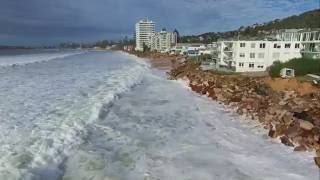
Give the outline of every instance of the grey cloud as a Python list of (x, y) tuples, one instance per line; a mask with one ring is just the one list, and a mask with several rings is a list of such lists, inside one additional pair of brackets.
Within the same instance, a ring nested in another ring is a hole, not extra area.
[(135, 22), (142, 18), (147, 17), (155, 21), (158, 28), (166, 27), (170, 29), (176, 28), (183, 34), (191, 34), (212, 31), (223, 31), (235, 29), (241, 25), (248, 25), (257, 22), (262, 22), (303, 12), (304, 11), (316, 8), (318, 0), (309, 0), (303, 1), (291, 0), (200, 0), (1, 0), (0, 13), (0, 44), (22, 44), (26, 43), (35, 44), (48, 44), (63, 41), (75, 40), (80, 41), (91, 41), (101, 39), (115, 39), (120, 38), (126, 35), (132, 35)]

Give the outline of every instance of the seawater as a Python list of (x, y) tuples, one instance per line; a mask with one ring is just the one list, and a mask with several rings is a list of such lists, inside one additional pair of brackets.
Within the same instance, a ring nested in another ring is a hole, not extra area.
[(265, 131), (260, 132), (240, 122), (240, 117), (228, 111), (221, 105), (207, 98), (194, 93), (180, 82), (167, 80), (163, 72), (151, 69), (147, 61), (119, 52), (56, 51), (55, 52), (20, 53), (0, 54), (0, 180), (22, 179), (31, 180), (76, 180), (80, 179), (91, 180), (181, 180), (243, 179), (247, 180), (264, 179), (281, 180), (286, 179), (291, 180), (314, 179), (318, 178), (318, 171), (312, 160), (312, 155), (307, 153), (300, 154), (264, 136)]

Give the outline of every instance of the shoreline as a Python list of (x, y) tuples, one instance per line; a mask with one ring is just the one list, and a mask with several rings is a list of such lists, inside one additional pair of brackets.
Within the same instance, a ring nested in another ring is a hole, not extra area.
[[(244, 115), (253, 121), (257, 122), (265, 129), (269, 131), (268, 136), (275, 139), (279, 139), (281, 143), (287, 146), (293, 147), (295, 152), (304, 151), (315, 152), (314, 162), (320, 167), (320, 89), (308, 88), (310, 84), (305, 84), (298, 82), (294, 79), (285, 80), (281, 79), (272, 79), (273, 84), (268, 84), (271, 78), (259, 77), (251, 77), (240, 75), (226, 75), (216, 74), (212, 72), (199, 70), (197, 65), (187, 62), (169, 73), (171, 79), (183, 79), (188, 81), (192, 90), (198, 93), (206, 96), (225, 105), (230, 108), (235, 110), (238, 115)], [(281, 87), (286, 80), (288, 84), (294, 82), (299, 85), (290, 90)], [(272, 87), (274, 84), (279, 86)]]
[(157, 53), (134, 53), (126, 52), (139, 57), (149, 59), (152, 67), (158, 69), (167, 71), (169, 78), (173, 80), (181, 79), (187, 82), (192, 91), (207, 96), (213, 100), (223, 104), (241, 116), (243, 115), (252, 121), (256, 122), (269, 132), (267, 135), (273, 139), (277, 139), (286, 146), (293, 147), (293, 151), (300, 152), (306, 151), (315, 152), (314, 160), (317, 166), (320, 167), (320, 88), (313, 87), (311, 84), (300, 82), (295, 79), (283, 79), (279, 78), (273, 79), (269, 77), (252, 77), (241, 75), (228, 75), (216, 74), (212, 72), (199, 70), (198, 66), (192, 63), (188, 62), (181, 56), (168, 55)]
[(130, 52), (126, 51), (122, 51), (124, 52), (133, 55), (137, 56), (136, 57), (148, 59), (151, 65), (151, 67), (156, 69), (163, 70), (168, 73), (169, 72), (173, 69), (178, 68), (180, 64), (181, 63), (185, 61), (185, 59), (183, 56), (171, 55), (164, 54), (160, 53), (150, 52), (142, 52), (132, 51)]

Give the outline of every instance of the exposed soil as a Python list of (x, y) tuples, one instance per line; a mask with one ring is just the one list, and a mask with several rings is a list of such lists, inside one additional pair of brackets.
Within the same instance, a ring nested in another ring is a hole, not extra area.
[(278, 78), (272, 78), (268, 77), (264, 79), (264, 82), (272, 88), (273, 90), (281, 92), (282, 91), (294, 91), (301, 94), (302, 95), (310, 94), (311, 93), (315, 93), (319, 92), (319, 88), (316, 87), (311, 84), (312, 83), (306, 82), (302, 82), (298, 80), (295, 78), (286, 79)]

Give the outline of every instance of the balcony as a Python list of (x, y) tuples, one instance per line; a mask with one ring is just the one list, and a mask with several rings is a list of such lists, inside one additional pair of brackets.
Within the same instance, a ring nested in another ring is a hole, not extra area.
[(230, 61), (234, 61), (234, 59), (230, 57), (225, 57), (224, 56), (223, 61), (230, 62)]
[(232, 52), (233, 50), (233, 48), (231, 47), (225, 47), (223, 50), (226, 52)]

